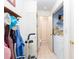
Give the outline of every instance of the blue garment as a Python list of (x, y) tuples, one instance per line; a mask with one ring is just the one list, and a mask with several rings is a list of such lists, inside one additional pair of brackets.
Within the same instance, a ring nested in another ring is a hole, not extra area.
[(9, 26), (10, 30), (11, 29), (17, 24), (17, 20), (14, 16), (10, 16), (11, 24)]
[(19, 59), (25, 59), (23, 58), (24, 54), (24, 43), (20, 34), (20, 31), (18, 30), (17, 29), (15, 33), (16, 37), (16, 53), (17, 57), (21, 57), (22, 55), (22, 58), (16, 58)]

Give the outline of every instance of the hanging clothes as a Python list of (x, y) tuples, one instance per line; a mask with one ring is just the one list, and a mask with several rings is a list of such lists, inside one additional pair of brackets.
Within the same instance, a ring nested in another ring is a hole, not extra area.
[(4, 25), (7, 25), (5, 24), (9, 25), (9, 29), (11, 29), (16, 25), (18, 21), (16, 17), (11, 15), (8, 13), (4, 13)]
[(11, 20), (11, 24), (9, 26), (10, 30), (11, 29), (17, 24), (17, 20), (14, 16), (10, 16)]
[(12, 30), (10, 30), (10, 35), (13, 41), (13, 44), (17, 43), (16, 42), (15, 30), (10, 29)]
[[(19, 29), (18, 29), (14, 31), (13, 29), (16, 29), (17, 21), (17, 19), (13, 16), (9, 15), (11, 14), (6, 13), (4, 18), (5, 20), (5, 36), (4, 34), (5, 38), (4, 40), (8, 47), (9, 49), (10, 47), (11, 53), (11, 58), (10, 59), (20, 59), (24, 59), (24, 43), (20, 34), (20, 33)], [(15, 53), (15, 43), (16, 45), (16, 53)], [(16, 57), (17, 58), (15, 58), (15, 54), (16, 54)]]
[(7, 44), (4, 44), (4, 59), (10, 59), (11, 57), (11, 52), (10, 48), (8, 48)]
[(11, 23), (11, 18), (9, 13), (4, 13), (4, 26), (5, 24), (10, 25)]
[(15, 33), (16, 37), (16, 53), (17, 57), (15, 58), (20, 59), (24, 59), (24, 43), (19, 30), (18, 28)]
[[(13, 43), (14, 55), (16, 56), (16, 52), (15, 48), (16, 40), (15, 31), (11, 29), (10, 32), (10, 37), (12, 38), (13, 42)], [(17, 57), (15, 57), (15, 58), (16, 58)]]
[(9, 59), (15, 59), (14, 51), (13, 46), (13, 41), (10, 36), (9, 24), (8, 26), (7, 24), (5, 27), (5, 33), (4, 37), (5, 35), (4, 40), (5, 42), (10, 49), (11, 51), (11, 58)]

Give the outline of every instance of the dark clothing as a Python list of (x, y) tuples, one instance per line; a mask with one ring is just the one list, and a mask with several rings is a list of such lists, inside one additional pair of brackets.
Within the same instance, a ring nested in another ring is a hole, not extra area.
[(16, 39), (15, 32), (14, 30), (10, 30), (10, 35), (13, 41), (13, 44), (16, 43)]
[(5, 27), (5, 31), (4, 40), (8, 47), (9, 47), (9, 43), (8, 45), (9, 42), (8, 39), (9, 29), (9, 25), (6, 25)]
[(11, 58), (9, 59), (15, 59), (13, 46), (13, 41), (10, 36), (10, 32), (9, 27), (7, 24), (5, 27), (5, 35), (3, 36), (5, 36), (4, 40), (8, 47), (10, 48), (11, 52)]

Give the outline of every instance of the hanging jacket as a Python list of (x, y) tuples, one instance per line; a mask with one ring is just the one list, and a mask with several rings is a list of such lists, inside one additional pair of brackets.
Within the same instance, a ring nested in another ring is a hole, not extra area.
[(17, 54), (16, 58), (19, 59), (25, 59), (23, 58), (24, 56), (24, 43), (19, 30), (18, 28), (15, 32), (16, 40), (16, 56)]
[(15, 59), (14, 51), (13, 46), (13, 41), (10, 36), (10, 32), (9, 27), (7, 24), (5, 27), (5, 33), (4, 37), (5, 35), (4, 40), (7, 45), (9, 49), (10, 47), (11, 53), (11, 58), (9, 59)]

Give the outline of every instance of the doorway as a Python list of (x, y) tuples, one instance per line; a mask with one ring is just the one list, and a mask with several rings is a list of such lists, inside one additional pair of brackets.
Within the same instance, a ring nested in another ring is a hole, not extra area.
[(63, 4), (61, 7), (59, 6), (60, 7), (53, 15), (53, 32), (54, 46), (54, 52), (58, 58), (59, 59), (64, 59), (64, 31), (63, 27), (64, 27), (63, 23), (64, 19), (62, 18), (64, 18), (63, 11)]
[(53, 59), (51, 58), (56, 59), (56, 57), (52, 51), (51, 48), (52, 50), (52, 40), (51, 35), (52, 31), (51, 28), (51, 23), (50, 25), (51, 21), (49, 20), (51, 20), (49, 16), (42, 16), (38, 17), (38, 44), (39, 42), (38, 46), (39, 44), (38, 53), (38, 59)]

